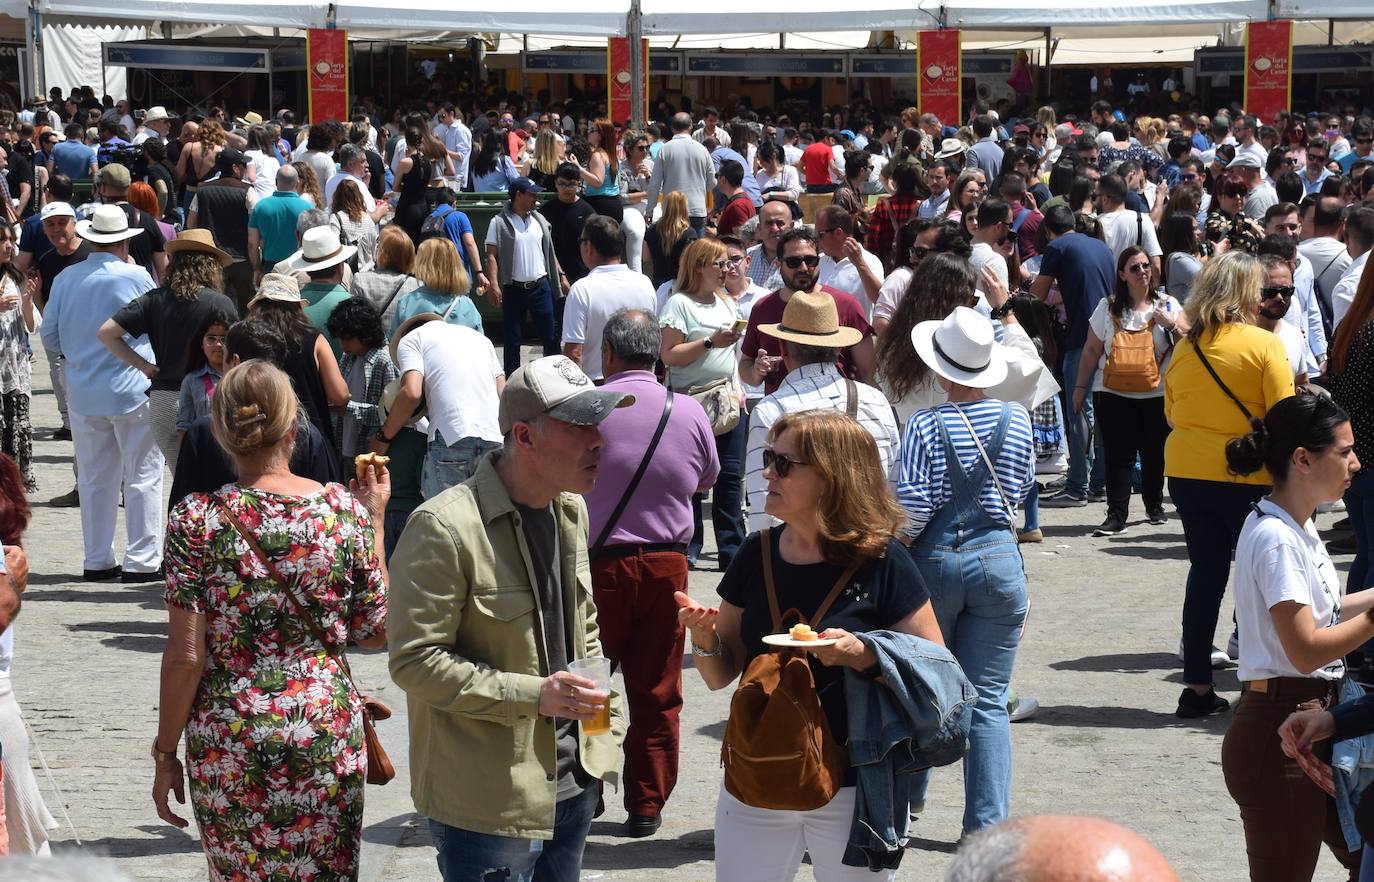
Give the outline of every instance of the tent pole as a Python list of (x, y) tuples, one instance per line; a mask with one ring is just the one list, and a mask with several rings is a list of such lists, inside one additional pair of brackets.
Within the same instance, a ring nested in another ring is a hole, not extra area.
[(33, 95), (42, 94), (46, 95), (46, 85), (43, 79), (43, 69), (41, 55), (41, 17), (36, 5), (36, 0), (31, 0), (30, 7), (30, 14), (26, 29), (26, 49), (28, 57), (27, 73), (29, 81), (29, 90)]
[(1334, 19), (1328, 19), (1328, 46), (1334, 46)]
[(631, 127), (637, 130), (642, 129), (645, 123), (643, 111), (645, 100), (646, 61), (642, 37), (642, 18), (640, 0), (632, 0), (627, 18), (627, 35), (629, 39), (631, 86), (630, 92), (631, 106)]
[(1042, 104), (1049, 103), (1044, 99), (1049, 93), (1052, 58), (1052, 30), (1049, 26), (1044, 31), (1045, 44), (1043, 61), (1039, 86), (1037, 90), (1038, 103)]

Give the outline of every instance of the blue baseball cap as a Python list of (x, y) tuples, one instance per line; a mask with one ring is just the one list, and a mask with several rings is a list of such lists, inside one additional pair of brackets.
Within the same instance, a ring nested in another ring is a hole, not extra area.
[(523, 192), (533, 194), (544, 192), (543, 188), (528, 177), (524, 176), (520, 176), (510, 181), (508, 187), (508, 192)]
[(842, 129), (839, 134), (843, 138), (852, 141), (856, 139), (856, 135), (852, 130), (848, 129)]

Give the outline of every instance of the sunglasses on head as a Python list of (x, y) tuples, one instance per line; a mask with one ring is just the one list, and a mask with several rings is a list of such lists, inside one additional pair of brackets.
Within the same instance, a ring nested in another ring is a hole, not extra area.
[(772, 468), (777, 476), (784, 479), (788, 477), (792, 469), (797, 466), (804, 466), (808, 464), (799, 460), (792, 459), (777, 453), (772, 448), (765, 448), (762, 453), (763, 465), (765, 469)]
[(1261, 289), (1262, 300), (1268, 300), (1277, 298), (1290, 299), (1295, 292), (1295, 286), (1288, 285), (1282, 286), (1266, 286)]
[(799, 268), (804, 264), (809, 268), (814, 268), (818, 266), (819, 262), (819, 255), (806, 255), (804, 256), (789, 256), (783, 259), (784, 264), (790, 269), (795, 269)]

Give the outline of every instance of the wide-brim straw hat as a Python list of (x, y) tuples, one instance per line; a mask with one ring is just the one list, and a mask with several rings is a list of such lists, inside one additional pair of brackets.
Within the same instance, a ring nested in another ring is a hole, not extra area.
[(215, 257), (222, 268), (226, 268), (234, 262), (234, 258), (226, 252), (216, 246), (213, 235), (209, 230), (196, 228), (182, 231), (176, 239), (170, 241), (165, 244), (165, 251), (171, 254), (182, 252), (197, 252), (209, 254)]
[(838, 311), (833, 297), (824, 291), (795, 292), (788, 301), (781, 322), (760, 325), (758, 330), (772, 337), (805, 345), (833, 348), (842, 348), (855, 345), (863, 339), (863, 333), (855, 328), (840, 326), (838, 318)]

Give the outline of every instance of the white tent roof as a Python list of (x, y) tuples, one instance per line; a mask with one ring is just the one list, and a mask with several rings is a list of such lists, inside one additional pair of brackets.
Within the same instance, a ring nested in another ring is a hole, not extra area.
[[(327, 0), (204, 0), (118, 0), (117, 4), (102, 0), (33, 0), (37, 10), (43, 15), (86, 17), (106, 23), (118, 23), (129, 20), (148, 22), (158, 21), (259, 25), (287, 27), (324, 27), (327, 13)], [(26, 2), (21, 4), (20, 18), (27, 15), (28, 6)], [(17, 0), (2, 0), (5, 5), (12, 4)], [(8, 11), (1, 4), (0, 11)]]
[(336, 25), (341, 28), (394, 28), (407, 30), (426, 29), (447, 31), (502, 32), (600, 36), (624, 35), (628, 10), (628, 0), (578, 0), (574, 3), (551, 0), (523, 0), (519, 2), (461, 5), (444, 0), (335, 0)]

